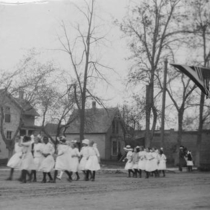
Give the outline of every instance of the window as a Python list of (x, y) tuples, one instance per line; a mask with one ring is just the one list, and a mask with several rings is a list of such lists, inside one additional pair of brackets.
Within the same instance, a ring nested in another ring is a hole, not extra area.
[(20, 136), (22, 136), (26, 135), (26, 130), (22, 129), (20, 131)]
[(6, 136), (7, 139), (10, 140), (12, 139), (12, 131), (7, 131)]
[(116, 140), (112, 140), (112, 154), (113, 156), (117, 156), (118, 154), (118, 148), (117, 145), (118, 147), (117, 142)]
[(112, 133), (114, 134), (118, 134), (119, 132), (119, 125), (118, 120), (114, 119), (112, 123)]
[(10, 107), (6, 106), (5, 109), (5, 121), (6, 123), (10, 123), (11, 121)]
[(11, 115), (9, 114), (5, 114), (5, 121), (6, 123), (10, 123), (11, 121)]
[(115, 120), (113, 120), (112, 125), (112, 132), (114, 135), (115, 131)]
[(119, 139), (113, 138), (112, 137), (111, 144), (112, 142), (111, 147), (111, 155), (114, 156), (118, 156), (121, 150), (120, 147), (121, 149), (121, 143)]

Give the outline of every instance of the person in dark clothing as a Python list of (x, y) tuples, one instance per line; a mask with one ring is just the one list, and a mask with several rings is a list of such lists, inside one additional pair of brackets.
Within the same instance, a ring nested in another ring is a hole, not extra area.
[(185, 165), (186, 164), (185, 155), (186, 154), (185, 149), (183, 146), (180, 146), (179, 151), (179, 171), (182, 171), (182, 169)]

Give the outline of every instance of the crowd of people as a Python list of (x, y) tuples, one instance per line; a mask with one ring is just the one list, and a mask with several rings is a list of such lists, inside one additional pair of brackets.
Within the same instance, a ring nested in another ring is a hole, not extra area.
[[(51, 183), (55, 183), (57, 179), (61, 179), (64, 172), (67, 174), (69, 182), (80, 179), (79, 170), (83, 172), (85, 181), (94, 181), (95, 177), (96, 171), (100, 170), (100, 155), (96, 143), (85, 138), (82, 142), (82, 147), (79, 152), (78, 146), (78, 142), (75, 140), (67, 141), (64, 135), (58, 138), (57, 139), (57, 146), (51, 143), (47, 136), (42, 137), (39, 135), (35, 137), (33, 135), (29, 136), (16, 137), (15, 145), (14, 154), (8, 162), (7, 166), (11, 168), (10, 170), (10, 174), (7, 180), (13, 180), (13, 174), (15, 169), (21, 170), (21, 175), (19, 179), (22, 183), (31, 182), (37, 182), (37, 172), (42, 172), (43, 176), (42, 183), (50, 182)], [(75, 175), (76, 179), (73, 179), (72, 175)], [(53, 175), (50, 174), (54, 171)]]
[[(152, 148), (145, 148), (138, 146), (137, 145), (134, 149), (129, 145), (127, 145), (124, 149), (126, 152), (126, 157), (122, 161), (126, 161), (125, 168), (128, 172), (128, 177), (133, 177), (137, 178), (139, 174), (140, 179), (142, 176), (142, 172), (146, 173), (145, 174), (145, 178), (149, 178), (151, 176), (158, 177), (162, 174), (164, 178), (167, 175), (165, 174), (166, 168), (166, 162), (167, 158), (165, 154), (164, 153), (163, 148), (158, 149)], [(182, 167), (186, 165), (190, 173), (192, 170), (193, 165), (193, 161), (191, 152), (182, 146), (180, 147), (179, 156), (179, 170), (182, 171)]]
[(123, 161), (126, 161), (125, 168), (128, 172), (128, 177), (133, 177), (137, 178), (138, 174), (141, 179), (142, 175), (142, 172), (145, 172), (146, 175), (145, 178), (149, 178), (151, 176), (159, 177), (162, 171), (163, 177), (165, 177), (166, 163), (166, 157), (164, 153), (162, 147), (160, 150), (152, 148), (153, 149), (147, 148), (143, 149), (143, 148), (138, 146), (133, 149), (130, 145), (128, 145), (123, 149), (127, 152), (126, 156)]

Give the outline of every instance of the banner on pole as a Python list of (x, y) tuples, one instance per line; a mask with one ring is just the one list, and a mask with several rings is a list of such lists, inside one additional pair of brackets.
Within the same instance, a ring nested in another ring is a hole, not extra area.
[(209, 99), (210, 96), (209, 84), (210, 76), (210, 68), (194, 66), (189, 66), (177, 64), (169, 64), (171, 65), (178, 69), (183, 73), (189, 77), (201, 90)]

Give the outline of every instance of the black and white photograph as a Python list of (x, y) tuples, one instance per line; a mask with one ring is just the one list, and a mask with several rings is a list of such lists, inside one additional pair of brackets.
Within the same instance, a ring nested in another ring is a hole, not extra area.
[(210, 205), (210, 23), (210, 0), (0, 0), (0, 210), (153, 210), (210, 210)]

